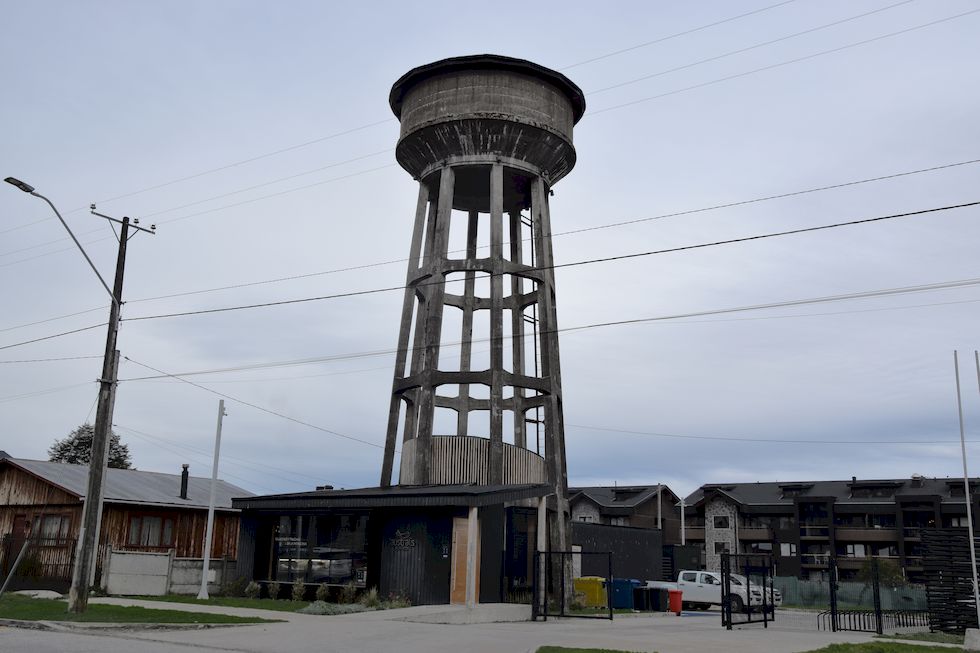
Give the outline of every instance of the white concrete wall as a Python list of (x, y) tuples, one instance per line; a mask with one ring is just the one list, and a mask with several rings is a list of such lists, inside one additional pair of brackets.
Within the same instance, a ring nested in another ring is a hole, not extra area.
[(172, 556), (170, 553), (156, 553), (111, 551), (108, 557), (108, 566), (103, 575), (103, 586), (108, 594), (147, 596), (161, 596), (167, 594)]
[[(181, 594), (196, 595), (200, 589), (203, 558), (174, 558), (171, 553), (149, 553), (112, 550), (107, 556), (106, 570), (103, 574), (103, 588), (109, 594), (143, 596), (160, 596), (168, 594)], [(234, 575), (236, 566), (235, 561), (211, 560), (208, 576), (208, 592), (218, 592), (223, 581), (222, 573), (225, 568), (229, 575)]]

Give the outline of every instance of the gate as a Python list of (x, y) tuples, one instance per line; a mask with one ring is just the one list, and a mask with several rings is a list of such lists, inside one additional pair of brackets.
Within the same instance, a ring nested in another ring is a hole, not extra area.
[[(8, 587), (9, 590), (28, 589), (49, 589), (63, 593), (68, 590), (71, 583), (76, 540), (64, 538), (45, 538), (33, 537), (26, 540), (27, 546)], [(9, 534), (4, 536), (0, 545), (0, 582), (7, 577), (17, 558), (26, 539)]]
[(829, 582), (829, 609), (819, 613), (817, 620), (818, 630), (865, 632), (880, 634), (899, 632), (915, 632), (929, 629), (929, 615), (928, 610), (896, 608), (893, 600), (889, 609), (883, 609), (880, 563), (877, 558), (869, 558), (867, 562), (868, 576), (863, 583), (840, 582), (837, 560), (829, 557), (826, 571)]
[[(532, 621), (545, 620), (549, 617), (563, 617), (613, 619), (614, 600), (614, 587), (611, 552), (554, 551), (534, 552), (533, 559), (532, 594)], [(607, 576), (579, 580), (591, 582), (584, 586), (582, 592), (577, 592), (571, 572), (576, 556), (597, 556), (606, 561)], [(564, 600), (564, 596), (576, 596), (581, 599), (581, 605), (570, 605)], [(632, 603), (632, 585), (630, 585), (630, 598)]]
[(721, 557), (721, 589), (722, 625), (730, 631), (734, 625), (741, 625), (761, 623), (765, 629), (775, 616), (773, 573), (773, 558), (767, 554), (737, 554), (723, 553)]

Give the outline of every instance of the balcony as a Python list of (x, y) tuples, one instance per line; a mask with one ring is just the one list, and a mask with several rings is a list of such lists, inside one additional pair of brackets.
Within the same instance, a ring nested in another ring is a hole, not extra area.
[(804, 525), (800, 527), (800, 535), (801, 539), (825, 539), (829, 538), (829, 526), (825, 525)]
[(814, 566), (824, 567), (828, 566), (830, 558), (830, 553), (821, 553), (819, 554), (803, 554), (801, 557), (801, 565), (805, 567)]
[(738, 529), (738, 539), (745, 541), (771, 541), (773, 538), (772, 528), (768, 527), (743, 527)]
[(903, 528), (903, 538), (906, 540), (921, 540), (921, 532), (925, 527), (919, 526), (914, 527), (907, 527)]
[(898, 529), (893, 527), (872, 528), (866, 527), (839, 526), (835, 528), (835, 540), (842, 542), (880, 542), (884, 541), (889, 542), (897, 540), (898, 534)]
[(877, 555), (873, 556), (859, 556), (840, 554), (836, 559), (838, 567), (842, 569), (860, 569), (867, 561), (872, 559), (883, 560), (892, 560), (897, 563), (899, 559), (898, 556)]

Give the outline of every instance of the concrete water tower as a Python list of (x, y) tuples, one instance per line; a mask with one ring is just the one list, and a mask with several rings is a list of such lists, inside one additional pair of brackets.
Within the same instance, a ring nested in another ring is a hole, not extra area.
[(582, 91), (564, 75), (527, 61), (494, 55), (449, 58), (413, 69), (400, 78), (391, 89), (390, 106), (401, 124), (395, 158), (419, 184), (394, 376), (381, 485), (391, 486), (396, 453), (400, 449), (399, 485), (502, 485), (547, 483), (554, 488), (555, 509), (567, 513), (567, 486), (549, 196), (552, 187), (573, 168), (576, 158), (571, 132), (586, 108)]

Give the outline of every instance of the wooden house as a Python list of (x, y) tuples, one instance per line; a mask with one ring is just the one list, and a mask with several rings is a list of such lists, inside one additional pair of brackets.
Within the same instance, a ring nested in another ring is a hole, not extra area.
[[(74, 548), (81, 522), (88, 477), (88, 466), (12, 458), (0, 451), (0, 572), (5, 574), (26, 538), (30, 537), (32, 555), (29, 562), (36, 576), (70, 579)], [(202, 557), (211, 482), (210, 478), (190, 477), (186, 464), (181, 475), (109, 468), (105, 477), (103, 505), (97, 564), (101, 563), (105, 549), (165, 552), (173, 550), (176, 557)], [(240, 511), (232, 507), (232, 498), (253, 496), (250, 492), (224, 481), (217, 482), (212, 558), (236, 558)]]

